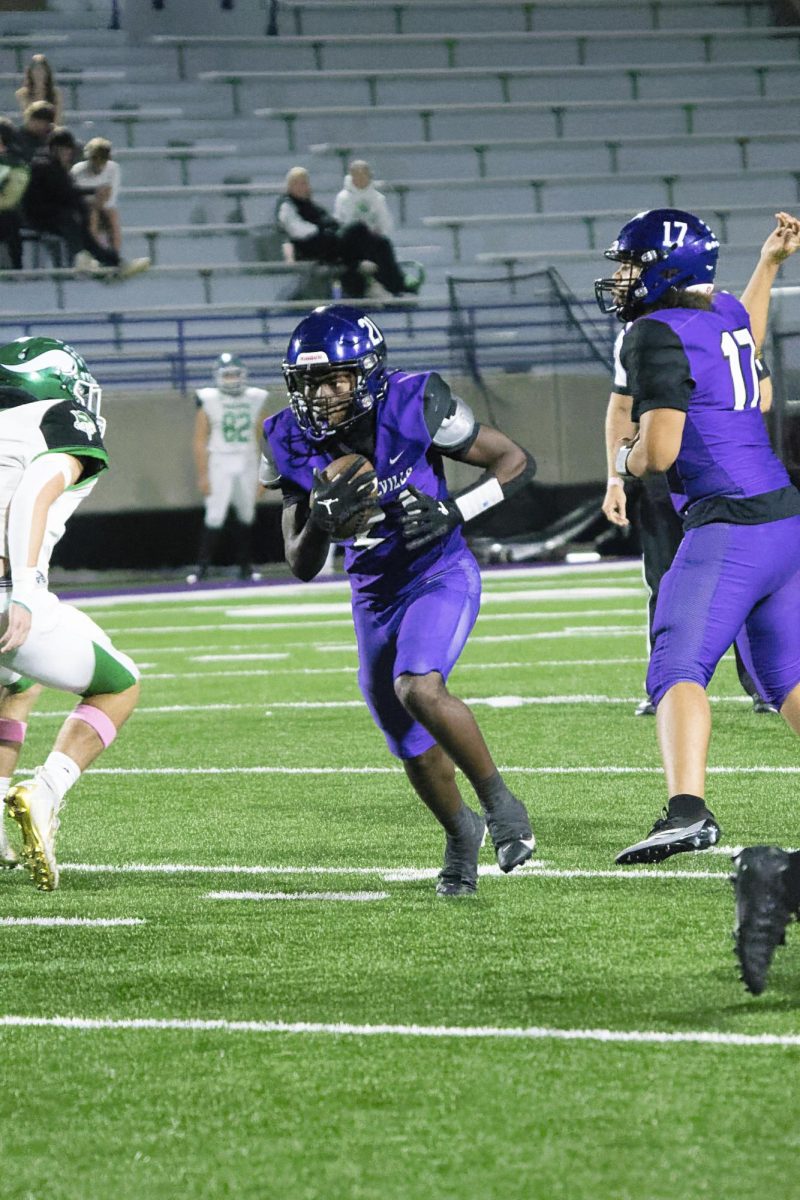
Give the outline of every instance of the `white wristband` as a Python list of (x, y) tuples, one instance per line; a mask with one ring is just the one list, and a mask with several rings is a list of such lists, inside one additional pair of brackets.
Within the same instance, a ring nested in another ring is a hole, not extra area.
[(633, 447), (629, 445), (623, 445), (618, 450), (615, 463), (615, 467), (618, 474), (624, 479), (633, 477), (628, 470), (628, 460)]
[(504, 497), (502, 486), (494, 475), (482, 483), (470, 489), (455, 499), (455, 503), (461, 514), (465, 523), (503, 501)]
[(618, 475), (612, 475), (608, 477), (607, 486), (624, 486), (624, 482), (622, 478)]

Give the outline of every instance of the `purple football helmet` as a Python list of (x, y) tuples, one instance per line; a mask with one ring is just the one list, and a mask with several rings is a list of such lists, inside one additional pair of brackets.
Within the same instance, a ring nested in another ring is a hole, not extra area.
[(629, 279), (600, 278), (595, 281), (595, 296), (602, 313), (613, 313), (622, 321), (634, 320), (647, 307), (655, 303), (671, 289), (677, 290), (714, 282), (719, 247), (719, 243), (709, 226), (693, 214), (678, 209), (662, 208), (639, 213), (623, 226), (614, 242), (604, 253), (606, 259), (640, 268), (637, 276)]
[[(389, 382), (385, 368), (386, 346), (382, 332), (365, 312), (343, 305), (319, 306), (295, 328), (282, 367), (293, 413), (300, 427), (312, 441), (321, 441), (346, 429), (384, 397)], [(352, 373), (352, 382), (342, 391), (340, 386), (346, 372)], [(329, 386), (325, 398), (318, 393), (326, 382)], [(342, 415), (343, 400), (347, 403), (347, 411)]]

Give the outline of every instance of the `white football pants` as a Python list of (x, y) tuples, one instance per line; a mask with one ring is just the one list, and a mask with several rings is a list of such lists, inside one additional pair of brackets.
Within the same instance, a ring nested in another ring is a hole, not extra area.
[(210, 453), (208, 462), (209, 492), (205, 502), (205, 525), (212, 529), (222, 528), (229, 506), (232, 504), (239, 520), (246, 525), (252, 524), (255, 512), (258, 466), (258, 455), (250, 452), (246, 456), (229, 453)]

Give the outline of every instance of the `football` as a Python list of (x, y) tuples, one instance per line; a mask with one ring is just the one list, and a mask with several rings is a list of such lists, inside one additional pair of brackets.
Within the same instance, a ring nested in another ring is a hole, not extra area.
[[(366, 531), (369, 527), (368, 521), (380, 511), (377, 502), (378, 489), (376, 479), (369, 494), (376, 500), (374, 506), (357, 513), (354, 517), (338, 526), (331, 538), (335, 541), (345, 541)], [(348, 469), (356, 459), (363, 456), (349, 454), (339, 457), (332, 462), (322, 471), (322, 476), (325, 481), (329, 482)], [(374, 470), (373, 465), (366, 459), (356, 473), (354, 480), (359, 476)]]

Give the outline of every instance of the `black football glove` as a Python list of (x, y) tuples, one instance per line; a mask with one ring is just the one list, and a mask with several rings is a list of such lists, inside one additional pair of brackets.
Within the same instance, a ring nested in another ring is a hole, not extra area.
[(454, 500), (449, 498), (441, 500), (421, 492), (412, 485), (402, 492), (399, 498), (405, 511), (401, 519), (402, 533), (408, 550), (417, 550), (445, 536), (463, 522), (463, 517)]
[(318, 470), (314, 470), (314, 481), (310, 498), (309, 520), (321, 530), (330, 535), (357, 514), (375, 506), (374, 488), (376, 477), (375, 470), (355, 476), (367, 459), (360, 457), (331, 481), (326, 481)]

